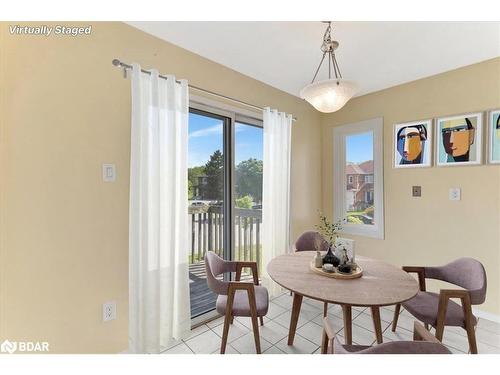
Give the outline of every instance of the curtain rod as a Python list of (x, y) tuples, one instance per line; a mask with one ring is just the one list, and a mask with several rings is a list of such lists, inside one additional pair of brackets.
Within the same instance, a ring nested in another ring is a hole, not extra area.
[[(208, 94), (214, 96), (222, 98), (254, 109), (262, 111), (265, 108), (250, 103), (221, 94), (208, 90), (189, 84), (188, 87)], [(126, 71), (132, 69), (132, 65), (123, 62), (118, 59), (113, 59), (112, 64), (117, 67), (120, 67), (124, 69), (125, 79), (126, 77)], [(151, 74), (151, 71), (146, 70), (141, 68), (142, 73)], [(163, 79), (167, 79), (167, 77), (162, 75), (158, 76)], [(296, 121), (297, 120), (295, 116), (291, 120)], [(179, 81), (175, 81), (179, 83)]]

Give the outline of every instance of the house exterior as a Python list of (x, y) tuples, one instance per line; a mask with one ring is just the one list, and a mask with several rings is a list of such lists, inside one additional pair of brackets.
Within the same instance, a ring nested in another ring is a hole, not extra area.
[(368, 207), (373, 205), (374, 189), (373, 161), (371, 160), (358, 164), (352, 163), (348, 163), (346, 167), (346, 211), (360, 211), (365, 209)]

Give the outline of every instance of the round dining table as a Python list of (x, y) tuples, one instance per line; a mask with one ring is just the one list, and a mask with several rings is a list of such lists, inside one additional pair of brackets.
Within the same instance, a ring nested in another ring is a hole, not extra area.
[(352, 306), (370, 307), (377, 343), (383, 343), (379, 308), (383, 306), (394, 305), (413, 298), (419, 290), (418, 282), (411, 276), (400, 268), (382, 261), (361, 256), (356, 256), (356, 262), (363, 270), (362, 277), (354, 279), (338, 279), (325, 276), (311, 270), (310, 265), (316, 253), (315, 251), (301, 251), (276, 257), (267, 265), (267, 271), (270, 277), (280, 286), (293, 292), (293, 304), (288, 339), (288, 345), (293, 345), (303, 297), (309, 298), (327, 303), (341, 305), (343, 312), (345, 344), (352, 345)]

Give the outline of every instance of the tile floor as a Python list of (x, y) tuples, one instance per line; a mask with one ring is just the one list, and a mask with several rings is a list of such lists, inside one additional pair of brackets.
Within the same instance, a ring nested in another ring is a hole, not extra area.
[[(264, 319), (264, 326), (260, 327), (261, 347), (263, 354), (318, 354), (322, 331), (322, 318), (323, 306), (320, 302), (305, 298), (303, 301), (294, 344), (293, 346), (287, 346), (287, 338), (291, 312), (292, 298), (288, 293), (284, 293), (271, 301), (268, 314)], [(172, 343), (163, 354), (200, 354), (219, 353), (223, 326), (222, 317), (195, 328), (187, 339)], [(250, 318), (242, 318), (238, 317), (230, 328), (226, 354), (251, 354), (255, 353), (254, 341)], [(412, 340), (413, 323), (415, 319), (403, 309), (399, 318), (397, 331), (393, 333), (390, 327), (393, 316), (394, 307), (390, 306), (381, 309), (381, 316), (384, 341)], [(500, 324), (479, 318), (476, 335), (479, 354), (494, 353), (500, 354)], [(353, 343), (365, 345), (374, 345), (375, 335), (369, 309), (353, 307)], [(461, 328), (447, 327), (444, 334), (443, 343), (454, 353), (463, 354), (468, 352), (468, 343), (465, 331)], [(343, 340), (343, 324), (341, 307), (337, 305), (330, 305), (328, 315), (338, 335)]]

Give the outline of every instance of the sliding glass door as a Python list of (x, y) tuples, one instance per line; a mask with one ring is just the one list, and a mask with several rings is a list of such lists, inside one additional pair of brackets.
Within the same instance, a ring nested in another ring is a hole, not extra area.
[[(215, 309), (216, 295), (210, 291), (207, 285), (204, 259), (207, 252), (212, 251), (227, 260), (244, 260), (261, 262), (262, 172), (262, 129), (258, 120), (240, 117), (233, 113), (207, 108), (201, 105), (190, 107), (189, 124), (189, 152), (188, 187), (190, 234), (189, 276), (190, 280), (191, 315), (197, 322), (210, 317)], [(250, 277), (247, 273), (242, 277)]]
[(205, 314), (215, 308), (216, 296), (209, 290), (206, 282), (204, 258), (207, 251), (213, 251), (224, 258), (228, 258), (225, 254), (225, 249), (227, 245), (227, 237), (225, 221), (226, 169), (225, 164), (226, 144), (225, 139), (229, 130), (230, 118), (192, 108), (189, 115), (188, 176), (188, 194), (189, 204), (188, 209), (191, 243), (189, 262), (191, 313), (192, 318)]
[[(237, 119), (235, 123), (234, 146), (234, 161), (233, 165), (235, 178), (234, 195), (234, 236), (233, 259), (245, 261), (256, 261), (260, 272), (262, 257), (261, 225), (262, 221), (262, 189), (263, 167), (263, 129), (259, 121), (248, 119)], [(246, 268), (242, 277), (251, 276)]]

